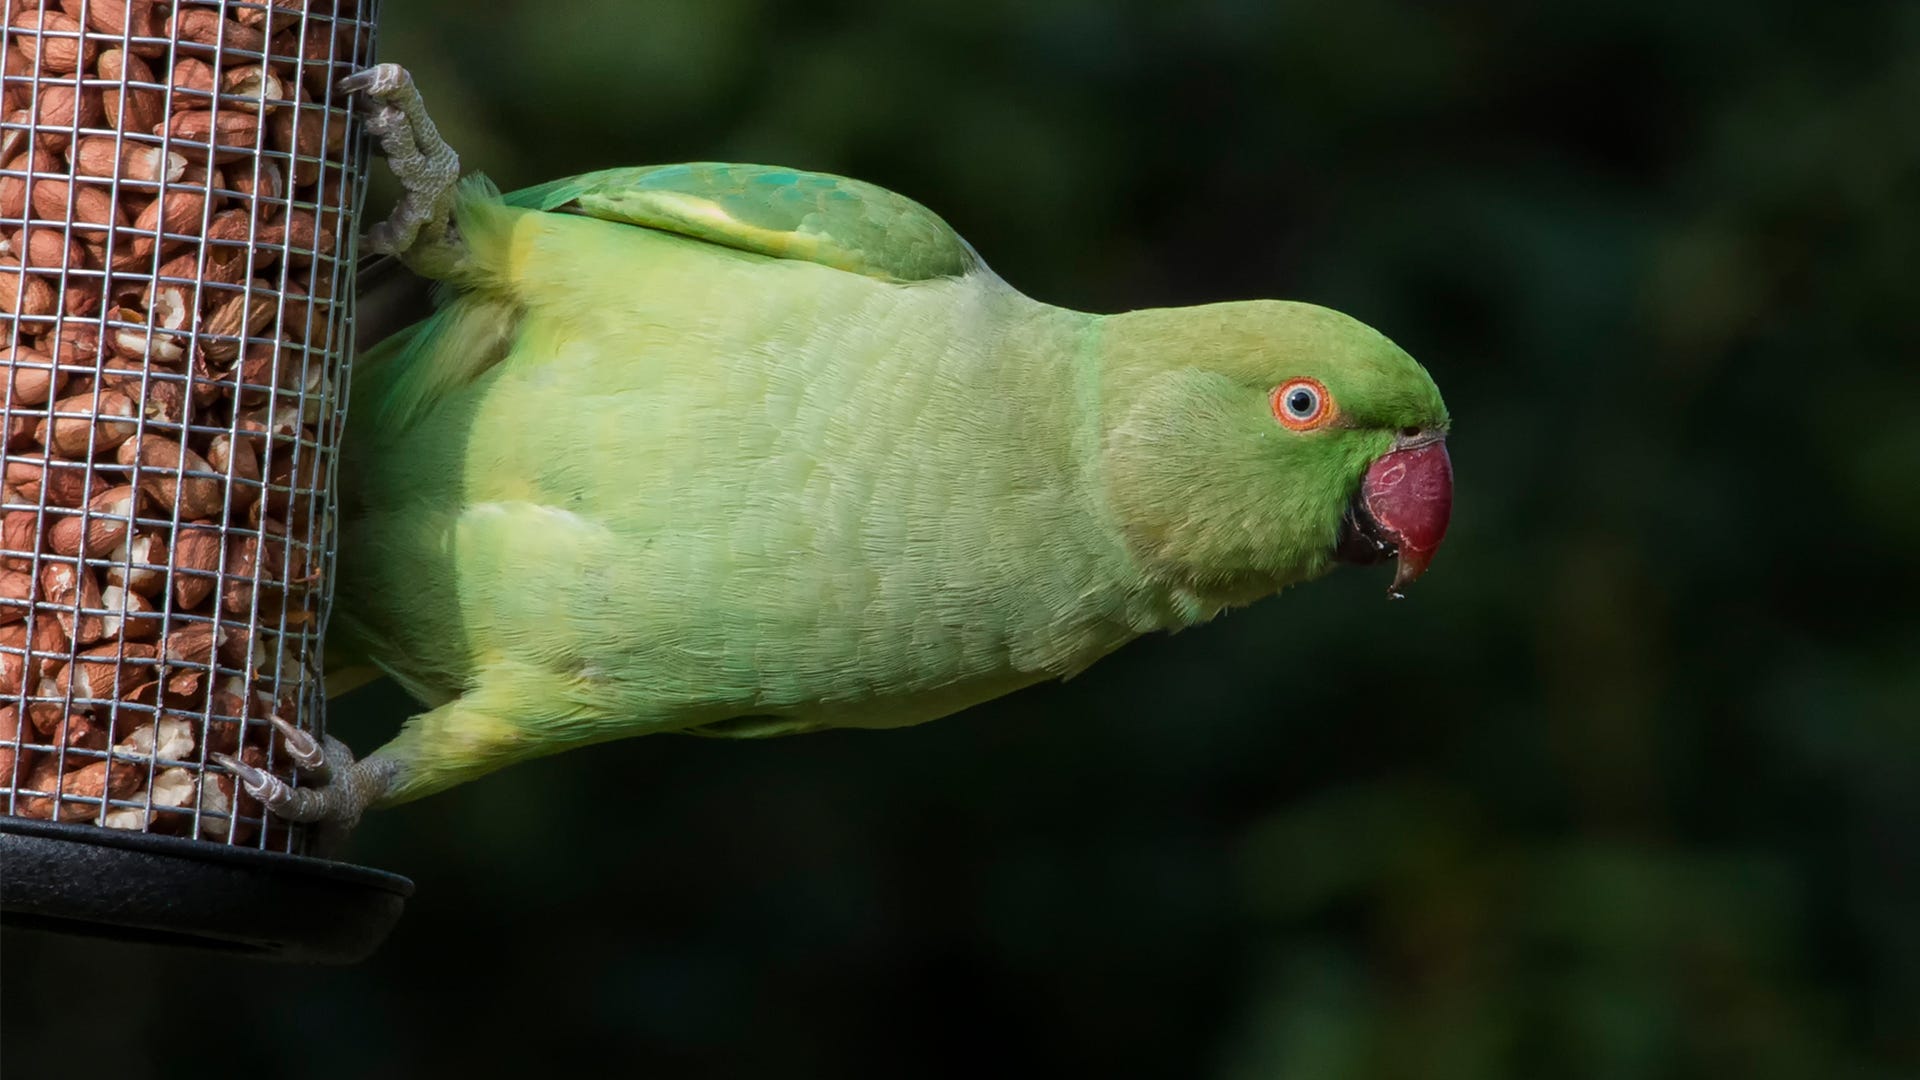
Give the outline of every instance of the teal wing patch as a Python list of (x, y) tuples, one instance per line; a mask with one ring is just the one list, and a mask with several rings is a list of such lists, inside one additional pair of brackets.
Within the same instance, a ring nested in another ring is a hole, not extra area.
[(509, 205), (546, 211), (566, 211), (656, 229), (770, 257), (808, 261), (892, 282), (909, 282), (964, 275), (981, 265), (975, 251), (940, 217), (913, 200), (871, 184), (837, 176), (759, 165), (697, 163), (608, 170), (565, 179), (518, 191), (505, 198)]

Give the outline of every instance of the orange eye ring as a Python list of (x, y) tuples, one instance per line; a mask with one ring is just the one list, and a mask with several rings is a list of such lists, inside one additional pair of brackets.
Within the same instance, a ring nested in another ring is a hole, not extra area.
[(1296, 377), (1285, 382), (1270, 393), (1270, 409), (1277, 420), (1290, 430), (1303, 432), (1319, 429), (1332, 422), (1337, 415), (1337, 409), (1330, 394), (1322, 383), (1310, 377)]

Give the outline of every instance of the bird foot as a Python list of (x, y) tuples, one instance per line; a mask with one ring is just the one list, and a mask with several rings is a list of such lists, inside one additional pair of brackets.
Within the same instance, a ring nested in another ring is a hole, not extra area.
[(457, 246), (451, 229), (451, 215), (460, 169), (459, 156), (440, 136), (408, 71), (397, 64), (381, 63), (346, 77), (338, 85), (343, 93), (364, 95), (368, 129), (375, 135), (404, 191), (388, 219), (369, 228), (365, 243), (374, 253), (395, 255), (409, 260), (422, 249)]
[(319, 739), (278, 718), (274, 720), (287, 752), (304, 778), (318, 785), (295, 788), (278, 777), (224, 753), (212, 756), (236, 778), (247, 794), (259, 799), (269, 812), (288, 821), (320, 823), (319, 849), (332, 849), (356, 825), (367, 807), (391, 789), (395, 772), (394, 762), (376, 755), (356, 762), (349, 747), (330, 736)]

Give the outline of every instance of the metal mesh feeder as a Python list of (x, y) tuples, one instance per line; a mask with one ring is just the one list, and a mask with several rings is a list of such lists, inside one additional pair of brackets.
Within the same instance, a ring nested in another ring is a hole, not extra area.
[(216, 759), (224, 754), (298, 784), (279, 723), (319, 736), (325, 730), (319, 656), (332, 566), (334, 451), (344, 416), (345, 359), (352, 343), (354, 220), (365, 186), (366, 141), (335, 84), (371, 61), (375, 0), (0, 0), (6, 36), (0, 56), (0, 356), (5, 473), (0, 478), (0, 876), (0, 908), (10, 923), (201, 944), (313, 959), (353, 960), (379, 944), (412, 886), (400, 877), (309, 857), (306, 830), (268, 816)]

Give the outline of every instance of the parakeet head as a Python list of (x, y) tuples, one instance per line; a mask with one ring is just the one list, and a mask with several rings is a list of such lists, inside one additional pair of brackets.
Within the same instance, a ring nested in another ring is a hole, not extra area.
[(1444, 442), (1450, 419), (1439, 392), (1423, 368), (1379, 332), (1338, 312), (1300, 302), (1258, 301), (1132, 312), (1103, 318), (1097, 330), (1102, 358), (1103, 479), (1108, 504), (1132, 553), (1151, 576), (1208, 604), (1243, 603), (1323, 573), (1337, 561), (1369, 563), (1398, 555), (1393, 595), (1424, 572), (1446, 532), (1452, 497), (1451, 467)]

